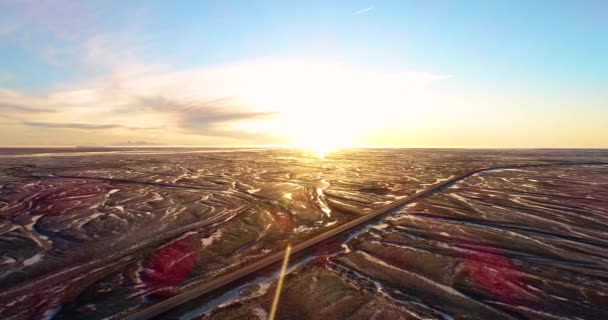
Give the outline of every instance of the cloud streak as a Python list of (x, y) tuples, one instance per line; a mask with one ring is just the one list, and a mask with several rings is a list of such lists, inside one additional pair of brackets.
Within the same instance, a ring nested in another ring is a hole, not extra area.
[(12, 111), (24, 113), (39, 113), (54, 112), (53, 110), (45, 109), (34, 108), (21, 105), (17, 104), (8, 103), (4, 103), (0, 102), (0, 113), (3, 111)]
[(22, 121), (22, 124), (28, 126), (32, 127), (36, 127), (56, 129), (71, 129), (94, 130), (123, 129), (139, 131), (140, 130), (146, 131), (147, 130), (156, 130), (163, 129), (160, 127), (137, 127), (127, 126), (120, 124), (112, 123), (102, 124), (80, 123), (49, 122), (31, 121)]
[(107, 129), (120, 128), (124, 126), (117, 124), (99, 124), (77, 123), (63, 123), (43, 122), (27, 121), (23, 121), (24, 125), (35, 127), (54, 128), (81, 129), (90, 130)]
[(157, 96), (158, 97), (145, 97), (138, 100), (136, 108), (177, 115), (182, 128), (205, 128), (212, 124), (225, 122), (255, 119), (277, 116), (278, 112), (249, 112), (239, 111), (245, 108), (229, 98), (222, 98), (199, 101), (188, 102), (186, 103)]
[(275, 141), (270, 134), (257, 134), (232, 128), (231, 124), (234, 122), (255, 120), (272, 118), (278, 116), (279, 112), (247, 112), (245, 106), (239, 104), (231, 98), (221, 98), (197, 101), (182, 102), (159, 96), (152, 97), (139, 97), (134, 104), (129, 106), (124, 109), (125, 113), (144, 112), (158, 112), (175, 119), (176, 129), (194, 134), (212, 137), (218, 137), (245, 140), (254, 140), (259, 139)]

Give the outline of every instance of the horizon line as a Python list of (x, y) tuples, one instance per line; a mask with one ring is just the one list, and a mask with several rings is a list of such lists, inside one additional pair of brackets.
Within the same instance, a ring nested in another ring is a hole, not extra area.
[[(124, 149), (128, 148), (135, 149), (164, 149), (177, 148), (224, 149), (310, 149), (310, 148), (294, 145), (271, 145), (249, 146), (215, 146), (193, 145), (131, 145), (99, 146), (58, 145), (52, 146), (0, 146), (0, 149), (91, 149)], [(336, 147), (335, 150), (346, 149), (436, 149), (502, 149), (525, 150), (545, 149), (564, 150), (601, 150), (608, 149), (608, 147), (588, 146), (587, 147), (561, 146), (557, 147), (553, 146), (526, 147), (508, 146), (384, 146), (362, 145), (353, 146)]]

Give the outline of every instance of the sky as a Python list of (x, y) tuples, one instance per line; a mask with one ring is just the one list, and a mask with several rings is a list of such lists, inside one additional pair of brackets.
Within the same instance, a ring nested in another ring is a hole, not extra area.
[(297, 146), (316, 148), (371, 146), (379, 147), (608, 148), (608, 1), (312, 1), (136, 1), (0, 0), (0, 146), (203, 146), (216, 147)]

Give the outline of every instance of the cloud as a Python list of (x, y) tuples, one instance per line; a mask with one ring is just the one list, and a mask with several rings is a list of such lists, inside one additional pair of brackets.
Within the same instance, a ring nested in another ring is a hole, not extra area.
[(7, 111), (13, 111), (25, 113), (38, 113), (53, 112), (53, 110), (34, 108), (16, 104), (0, 102), (0, 112)]
[(294, 59), (244, 61), (211, 67), (174, 70), (164, 68), (148, 69), (142, 72), (125, 72), (121, 67), (105, 76), (39, 95), (0, 88), (0, 114), (17, 125), (43, 130), (62, 129), (81, 129), (89, 145), (98, 135), (100, 144), (109, 144), (113, 141), (155, 141), (172, 145), (194, 144), (199, 145), (255, 145), (286, 144), (303, 138), (316, 140), (321, 133), (339, 127), (332, 135), (352, 135), (373, 126), (401, 125), (404, 120), (424, 111), (424, 100), (432, 95), (426, 92), (428, 85), (451, 76), (424, 72), (392, 72), (363, 69), (338, 62)]
[(22, 124), (32, 127), (52, 128), (65, 129), (97, 130), (118, 129), (123, 129), (135, 131), (159, 130), (163, 127), (136, 127), (113, 123), (102, 124), (80, 123), (49, 122), (27, 121), (22, 121)]
[(160, 113), (175, 120), (175, 129), (189, 133), (211, 137), (219, 137), (250, 141), (252, 140), (273, 141), (277, 140), (272, 135), (264, 133), (254, 133), (237, 129), (231, 126), (234, 122), (253, 121), (261, 119), (269, 119), (278, 116), (279, 112), (255, 112), (251, 111), (247, 112), (247, 106), (241, 105), (235, 99), (229, 98), (221, 98), (202, 100), (181, 101), (158, 96), (152, 97), (140, 97), (133, 103), (124, 108), (122, 112), (129, 113), (138, 113), (145, 112)]
[[(144, 59), (144, 53), (163, 43), (164, 31), (141, 33), (148, 18), (145, 11), (116, 12), (102, 3), (61, 0), (23, 0), (0, 6), (0, 32), (18, 39), (30, 39), (29, 46), (38, 52), (43, 52), (47, 59), (83, 72), (88, 80), (71, 84), (60, 84), (60, 90), (47, 89), (41, 94), (14, 91), (0, 88), (0, 117), (8, 119), (15, 125), (37, 128), (41, 131), (61, 128), (83, 130), (82, 136), (105, 136), (103, 144), (113, 141), (159, 141), (169, 144), (182, 144), (182, 140), (198, 144), (227, 143), (270, 144), (294, 135), (301, 136), (348, 123), (349, 128), (358, 128), (374, 123), (386, 123), (385, 115), (390, 113), (395, 122), (422, 98), (426, 85), (448, 76), (419, 72), (390, 72), (364, 69), (334, 61), (320, 61), (296, 59), (279, 59), (240, 61), (209, 67), (193, 67), (183, 70)], [(58, 41), (36, 41), (40, 35), (50, 35)], [(371, 6), (353, 13), (358, 16), (375, 8)], [(7, 11), (10, 19), (2, 19)]]
[(357, 15), (362, 14), (366, 12), (370, 11), (374, 9), (374, 5), (370, 6), (361, 10), (357, 11), (358, 12), (353, 13), (353, 15)]
[(88, 74), (99, 73), (133, 64), (138, 60), (135, 53), (141, 53), (158, 42), (154, 34), (146, 34), (142, 32), (149, 18), (147, 9), (143, 6), (135, 5), (126, 10), (117, 10), (103, 1), (37, 0), (25, 0), (13, 1), (0, 1), (0, 38), (9, 39), (23, 48), (41, 55), (48, 63), (59, 66), (75, 68)]
[(220, 98), (198, 101), (181, 102), (163, 97), (159, 96), (153, 97), (141, 97), (136, 101), (135, 108), (124, 110), (127, 112), (133, 112), (133, 109), (147, 111), (161, 112), (175, 116), (179, 127), (183, 129), (195, 131), (206, 130), (217, 124), (225, 123), (235, 121), (240, 121), (272, 117), (279, 114), (276, 112), (246, 112), (246, 106), (239, 105), (239, 103), (230, 98)]
[(112, 13), (107, 10), (103, 10), (99, 5), (92, 2), (78, 2), (66, 0), (22, 0), (20, 1), (9, 1), (0, 3), (0, 8), (7, 14), (0, 25), (0, 30), (8, 30), (5, 32), (21, 33), (26, 32), (32, 29), (42, 30), (67, 39), (77, 37), (84, 33), (92, 32), (98, 28), (104, 17), (107, 17)]
[(98, 124), (76, 123), (63, 123), (41, 122), (27, 121), (23, 121), (24, 126), (25, 125), (34, 127), (55, 128), (82, 129), (91, 130), (120, 128), (124, 126), (117, 124)]
[(10, 119), (20, 119), (32, 117), (37, 118), (41, 116), (48, 116), (56, 113), (57, 111), (53, 106), (49, 104), (47, 100), (13, 90), (5, 89), (0, 87), (0, 117)]

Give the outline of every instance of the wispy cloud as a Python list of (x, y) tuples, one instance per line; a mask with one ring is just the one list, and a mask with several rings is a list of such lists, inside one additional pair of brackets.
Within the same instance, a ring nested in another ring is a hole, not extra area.
[(194, 100), (185, 102), (158, 96), (152, 97), (141, 97), (128, 106), (124, 109), (124, 113), (143, 112), (157, 112), (162, 114), (175, 120), (175, 129), (194, 134), (215, 137), (220, 137), (244, 140), (249, 140), (263, 138), (267, 140), (272, 136), (267, 134), (261, 135), (241, 130), (231, 128), (231, 123), (242, 121), (252, 121), (271, 118), (279, 115), (278, 112), (252, 112), (242, 111), (248, 108), (242, 105), (230, 98), (222, 98), (202, 100)]
[[(0, 0), (0, 37), (7, 39), (19, 44), (23, 49), (39, 54), (49, 64), (65, 67), (72, 67), (89, 72), (102, 72), (114, 68), (120, 68), (137, 61), (135, 54), (153, 43), (152, 35), (143, 33), (141, 26), (147, 22), (145, 6), (136, 5), (128, 10), (114, 10), (103, 1), (37, 0), (5, 1)], [(47, 41), (40, 36), (45, 35), (55, 41)], [(3, 75), (0, 74), (0, 83)]]
[[(429, 83), (449, 77), (444, 75), (421, 72), (382, 72), (363, 69), (329, 61), (314, 61), (294, 59), (245, 61), (207, 68), (192, 68), (187, 70), (149, 69), (145, 72), (126, 72), (122, 69), (113, 70), (110, 75), (94, 78), (86, 82), (43, 94), (30, 94), (16, 90), (0, 89), (0, 115), (13, 125), (28, 128), (26, 132), (36, 130), (31, 139), (47, 136), (42, 133), (52, 130), (71, 129), (83, 131), (70, 143), (79, 144), (110, 144), (116, 141), (155, 141), (168, 144), (227, 145), (284, 144), (311, 133), (310, 128), (331, 128), (334, 121), (349, 113), (350, 128), (359, 128), (387, 122), (385, 114), (391, 113), (396, 122), (408, 110), (422, 110), (422, 107), (405, 109), (405, 106), (420, 105), (425, 96), (425, 89)], [(56, 136), (65, 134), (58, 131)]]
[(7, 112), (5, 111), (10, 111), (22, 113), (40, 113), (53, 112), (53, 110), (46, 109), (34, 108), (17, 104), (0, 102), (0, 113)]
[(243, 112), (245, 108), (229, 98), (219, 98), (199, 101), (181, 102), (157, 96), (158, 97), (146, 97), (138, 99), (136, 102), (135, 108), (173, 114), (178, 116), (181, 124), (186, 128), (191, 128), (206, 127), (210, 124), (267, 117), (275, 116), (278, 112)]
[(374, 9), (374, 5), (370, 6), (361, 10), (360, 10), (356, 12), (352, 14), (354, 15), (358, 15), (362, 14), (366, 12), (368, 12)]
[[(215, 143), (238, 144), (270, 144), (279, 140), (287, 141), (290, 135), (309, 135), (311, 128), (331, 128), (333, 122), (347, 114), (355, 114), (351, 128), (381, 121), (370, 116), (370, 106), (379, 115), (403, 109), (404, 105), (414, 103), (427, 83), (446, 78), (441, 75), (423, 73), (367, 70), (335, 62), (288, 59), (241, 61), (210, 67), (192, 67), (180, 70), (158, 61), (142, 58), (144, 51), (154, 47), (162, 37), (158, 32), (143, 32), (147, 14), (145, 10), (119, 14), (96, 2), (73, 2), (68, 0), (16, 1), (5, 7), (0, 0), (0, 9), (11, 13), (10, 21), (0, 19), (0, 34), (18, 39), (37, 39), (34, 35), (49, 34), (59, 42), (31, 41), (27, 45), (44, 54), (46, 59), (61, 66), (69, 65), (86, 73), (86, 80), (79, 83), (60, 85), (61, 90), (50, 89), (36, 93), (0, 88), (0, 117), (15, 127), (21, 127), (30, 139), (46, 138), (45, 132), (61, 133), (61, 129), (82, 130), (73, 141), (85, 137), (100, 144), (110, 144), (115, 141), (156, 141), (168, 144), (211, 144)], [(0, 127), (0, 144), (8, 142), (6, 136)], [(373, 5), (352, 14), (357, 15), (373, 10)]]
[(124, 129), (136, 131), (157, 130), (162, 129), (162, 127), (137, 127), (127, 126), (120, 124), (112, 123), (100, 124), (84, 123), (80, 123), (50, 122), (28, 121), (22, 121), (22, 124), (32, 127), (54, 128), (59, 129), (71, 129), (94, 130), (121, 129)]
[(43, 122), (27, 121), (23, 121), (24, 125), (35, 127), (56, 128), (81, 129), (89, 130), (104, 129), (109, 129), (120, 128), (124, 126), (117, 124), (99, 124), (77, 123), (65, 123)]

